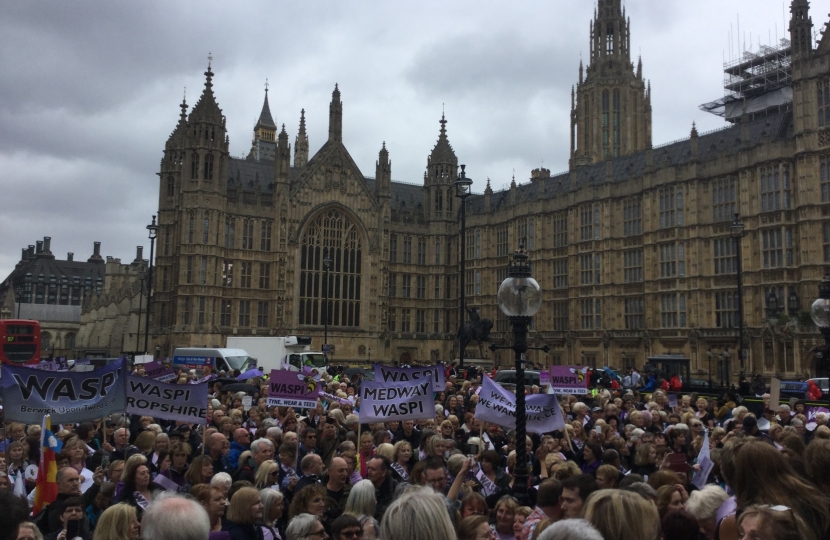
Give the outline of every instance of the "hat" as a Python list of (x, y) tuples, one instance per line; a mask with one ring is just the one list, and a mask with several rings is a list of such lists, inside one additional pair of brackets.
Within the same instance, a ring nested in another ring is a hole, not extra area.
[(180, 433), (188, 432), (192, 430), (191, 429), (190, 425), (186, 424), (178, 426), (177, 431)]
[(751, 432), (754, 428), (758, 426), (758, 422), (756, 418), (752, 416), (744, 416), (742, 423), (744, 432)]
[(603, 409), (600, 407), (595, 407), (591, 409), (592, 414), (594, 412), (603, 412)]

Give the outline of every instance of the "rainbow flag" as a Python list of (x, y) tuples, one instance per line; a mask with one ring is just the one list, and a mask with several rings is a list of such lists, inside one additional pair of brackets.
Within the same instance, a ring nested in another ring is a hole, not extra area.
[(47, 414), (43, 419), (41, 435), (41, 454), (36, 482), (35, 495), (33, 509), (33, 515), (37, 515), (43, 508), (53, 502), (57, 496), (57, 484), (56, 480), (57, 472), (56, 456), (61, 451), (62, 445), (51, 430), (51, 417)]

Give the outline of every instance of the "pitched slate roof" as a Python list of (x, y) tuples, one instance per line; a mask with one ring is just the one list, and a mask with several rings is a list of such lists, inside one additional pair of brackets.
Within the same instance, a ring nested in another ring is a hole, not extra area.
[[(604, 161), (577, 168), (574, 172), (574, 183), (569, 172), (519, 185), (516, 189), (516, 203), (533, 200), (553, 198), (583, 187), (603, 185), (607, 180), (607, 165)], [(700, 135), (698, 139), (698, 161), (703, 162), (717, 159), (720, 155), (737, 153), (745, 144), (741, 139), (742, 129), (740, 123), (722, 129)], [(750, 146), (772, 141), (793, 138), (792, 114), (789, 110), (749, 121), (748, 128)], [(652, 162), (655, 170), (675, 165), (691, 162), (691, 138), (652, 148)], [(616, 183), (643, 176), (646, 171), (646, 150), (632, 154), (612, 159), (611, 182)], [(476, 214), (500, 209), (508, 203), (510, 190), (502, 190), (491, 194), (491, 209), (484, 210), (484, 195), (473, 195), (468, 200), (468, 210)]]

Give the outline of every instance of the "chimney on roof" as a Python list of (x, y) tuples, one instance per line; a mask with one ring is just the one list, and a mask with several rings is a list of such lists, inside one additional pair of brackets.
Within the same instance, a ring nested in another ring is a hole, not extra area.
[(74, 253), (72, 252), (68, 252), (67, 255), (67, 261), (69, 262), (73, 262), (74, 258)]
[(38, 255), (42, 253), (43, 251), (43, 241), (36, 241), (36, 249), (35, 254)]
[(89, 258), (87, 262), (94, 263), (103, 263), (104, 261), (100, 254), (100, 250), (101, 242), (97, 241), (94, 244), (94, 250), (93, 255)]
[(34, 258), (35, 254), (34, 255), (35, 246), (33, 245), (29, 245), (27, 249), (27, 258), (30, 259)]
[(51, 249), (50, 251), (51, 245), (51, 237), (45, 236), (43, 242), (43, 249), (44, 253), (49, 254), (51, 254)]
[(538, 168), (531, 171), (531, 182), (536, 181), (541, 179), (550, 178), (550, 170), (545, 168)]
[(27, 258), (28, 252), (27, 248), (22, 248), (21, 258), (21, 262), (24, 262)]
[(133, 264), (141, 264), (143, 261), (143, 246), (137, 246), (136, 251), (136, 257), (134, 261), (133, 260)]

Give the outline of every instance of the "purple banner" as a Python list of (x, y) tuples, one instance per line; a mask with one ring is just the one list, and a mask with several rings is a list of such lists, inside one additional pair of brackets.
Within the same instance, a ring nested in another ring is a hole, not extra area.
[(554, 393), (579, 394), (587, 394), (589, 379), (586, 366), (551, 366), (549, 373), (549, 381), (550, 387)]
[(321, 385), (311, 376), (293, 371), (279, 370), (272, 370), (268, 382), (268, 391), (267, 406), (286, 406), (300, 408), (315, 408), (322, 389)]
[(146, 376), (151, 379), (165, 382), (170, 381), (176, 378), (176, 374), (174, 370), (157, 361), (151, 361), (143, 365)]

